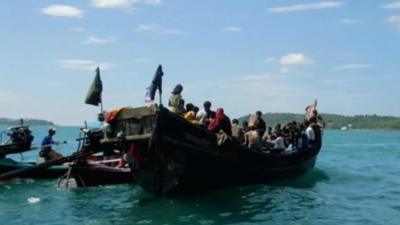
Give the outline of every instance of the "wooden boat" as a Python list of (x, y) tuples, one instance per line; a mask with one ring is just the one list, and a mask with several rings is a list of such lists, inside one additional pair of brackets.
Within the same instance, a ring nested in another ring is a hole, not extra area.
[[(68, 171), (68, 167), (63, 165), (56, 165), (49, 168), (38, 170), (32, 170), (28, 172), (23, 174), (20, 176), (21, 178), (42, 179), (54, 179), (59, 177), (63, 175)], [(4, 159), (0, 159), (0, 174), (1, 174), (15, 170), (25, 168), (29, 168), (33, 167), (37, 164), (33, 162), (18, 162), (12, 159), (8, 158), (2, 158)]]
[(104, 145), (134, 145), (138, 150), (134, 153), (135, 165), (132, 169), (137, 183), (145, 190), (158, 195), (173, 192), (183, 193), (201, 191), (219, 187), (253, 183), (267, 183), (279, 179), (287, 179), (300, 176), (314, 167), (321, 145), (321, 137), (317, 140), (313, 147), (305, 151), (289, 154), (268, 154), (255, 152), (243, 147), (238, 143), (228, 138), (222, 143), (218, 143), (217, 136), (200, 127), (194, 126), (179, 116), (162, 107), (158, 109), (145, 107), (141, 108), (121, 110), (111, 124), (112, 134), (116, 137), (103, 139), (99, 142)]
[(6, 155), (11, 154), (20, 153), (31, 150), (36, 148), (31, 148), (31, 145), (34, 138), (32, 135), (32, 131), (30, 130), (29, 126), (21, 124), (21, 126), (13, 127), (7, 129), (6, 135), (8, 136), (8, 140), (0, 144), (0, 159), (5, 157)]
[(128, 167), (124, 167), (120, 168), (115, 166), (112, 166), (94, 161), (82, 161), (78, 163), (71, 165), (71, 175), (75, 180), (77, 187), (88, 187), (108, 185), (117, 184), (130, 183), (134, 182), (134, 178), (130, 168)]

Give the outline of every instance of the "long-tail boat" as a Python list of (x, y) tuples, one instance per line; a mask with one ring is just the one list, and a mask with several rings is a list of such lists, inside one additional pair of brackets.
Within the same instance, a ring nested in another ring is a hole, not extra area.
[[(23, 124), (23, 120), (21, 120), (21, 125), (9, 128), (4, 132), (7, 136), (9, 138), (0, 145), (0, 174), (21, 169), (27, 169), (32, 168), (36, 166), (36, 162), (20, 162), (10, 158), (6, 158), (7, 155), (21, 153), (37, 149), (37, 147), (32, 147), (32, 142), (34, 138), (31, 130), (29, 126)], [(69, 167), (61, 165), (57, 165), (50, 168), (38, 171), (39, 170), (32, 170), (18, 177), (24, 178), (41, 179), (53, 179), (57, 178), (61, 176), (67, 172), (68, 168)]]
[(114, 145), (106, 146), (107, 145), (100, 146), (98, 142), (104, 137), (104, 133), (100, 130), (95, 128), (93, 129), (81, 129), (80, 139), (78, 137), (79, 144), (79, 148), (78, 152), (84, 152), (87, 147), (97, 149), (105, 150), (108, 148), (113, 153), (108, 157), (106, 158), (100, 155), (92, 155), (82, 158), (77, 159), (72, 162), (68, 171), (61, 179), (67, 179), (66, 184), (69, 184), (69, 179), (73, 178), (77, 187), (83, 187), (81, 188), (117, 184), (130, 183), (134, 182), (134, 178), (130, 168), (129, 168), (127, 163), (121, 164), (122, 155), (114, 152), (114, 149), (118, 149), (118, 146), (112, 146)]
[(21, 153), (27, 151), (32, 150), (32, 142), (34, 138), (32, 134), (32, 132), (28, 125), (24, 125), (22, 121), (20, 126), (18, 126), (9, 128), (5, 131), (2, 131), (1, 134), (5, 133), (8, 138), (4, 142), (0, 142), (0, 159), (5, 157), (6, 155), (10, 154)]
[(286, 179), (300, 176), (314, 167), (321, 145), (321, 138), (318, 137), (315, 144), (307, 150), (290, 154), (269, 154), (252, 151), (228, 137), (223, 141), (217, 138), (216, 134), (212, 133), (201, 127), (193, 125), (180, 116), (161, 106), (157, 108), (153, 107), (129, 108), (121, 110), (110, 124), (112, 136), (100, 140), (101, 145), (116, 146), (131, 146), (134, 150), (135, 164), (132, 168), (137, 184), (147, 191), (158, 195), (173, 192), (181, 193), (201, 191), (214, 188), (253, 183), (267, 183), (279, 179)]
[[(115, 165), (110, 165), (106, 162), (102, 161), (84, 161), (71, 165), (71, 175), (75, 180), (76, 185), (79, 187), (90, 187), (117, 184), (131, 183), (135, 181), (132, 173), (130, 167), (119, 167)], [(110, 163), (114, 163), (114, 160), (106, 160)]]

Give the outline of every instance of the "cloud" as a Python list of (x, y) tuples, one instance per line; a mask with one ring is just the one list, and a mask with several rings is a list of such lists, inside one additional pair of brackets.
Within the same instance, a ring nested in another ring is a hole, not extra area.
[(227, 32), (241, 32), (242, 30), (242, 28), (238, 27), (224, 27), (223, 26), (222, 31)]
[(164, 1), (160, 0), (92, 0), (92, 5), (97, 8), (103, 8), (122, 9), (130, 9), (135, 5), (139, 4), (154, 5), (162, 5)]
[(348, 25), (354, 24), (358, 24), (363, 23), (363, 20), (361, 19), (342, 19), (338, 21), (340, 22), (338, 23), (346, 24), (350, 24)]
[(230, 79), (220, 81), (216, 81), (216, 85), (220, 85), (218, 82), (224, 83), (219, 87), (223, 86), (224, 88), (233, 90), (236, 93), (240, 92), (245, 94), (246, 93), (251, 93), (259, 95), (268, 96), (297, 95), (305, 93), (302, 89), (293, 86), (287, 82), (287, 77), (283, 76), (276, 76), (269, 74), (255, 74), (253, 75), (247, 75), (237, 76)]
[(108, 44), (116, 41), (115, 40), (115, 39), (110, 37), (106, 38), (102, 38), (96, 37), (90, 36), (92, 37), (88, 37), (85, 41), (84, 44), (88, 45), (95, 44)]
[(392, 15), (394, 16), (390, 16), (386, 18), (386, 22), (394, 26), (396, 26), (394, 27), (400, 31), (400, 15)]
[(396, 2), (389, 3), (382, 6), (382, 8), (387, 9), (399, 9), (400, 7), (400, 1), (396, 1)]
[(162, 35), (180, 35), (186, 33), (184, 32), (179, 30), (171, 29), (165, 29), (161, 28), (157, 25), (140, 25), (136, 28), (136, 32), (143, 33), (154, 33)]
[(280, 64), (284, 66), (295, 65), (308, 64), (312, 63), (312, 60), (308, 58), (302, 53), (290, 53), (286, 55), (281, 57), (280, 62)]
[(68, 59), (66, 60), (61, 60), (57, 61), (57, 65), (58, 63), (61, 68), (71, 69), (90, 70), (95, 70), (98, 66), (102, 69), (110, 69), (114, 66), (113, 65), (112, 63), (104, 62), (101, 63), (90, 60), (72, 59)]
[(75, 7), (64, 5), (52, 5), (41, 9), (41, 12), (47, 15), (59, 17), (75, 17), (79, 18), (83, 17), (83, 11)]
[(374, 66), (371, 64), (346, 64), (348, 65), (344, 65), (336, 67), (336, 69), (341, 70), (359, 69), (364, 69), (371, 68)]
[(299, 4), (288, 6), (277, 7), (269, 8), (267, 11), (271, 13), (283, 13), (301, 11), (312, 10), (325, 9), (334, 8), (338, 8), (342, 6), (343, 4), (343, 2), (333, 1), (323, 1), (325, 2), (321, 2), (306, 4)]

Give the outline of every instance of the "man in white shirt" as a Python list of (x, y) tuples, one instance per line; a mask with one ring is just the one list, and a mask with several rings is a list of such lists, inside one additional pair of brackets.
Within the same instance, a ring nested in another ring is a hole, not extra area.
[(284, 140), (280, 132), (277, 132), (276, 134), (276, 138), (273, 140), (267, 140), (268, 143), (270, 143), (274, 145), (274, 150), (279, 152), (283, 152), (285, 151), (285, 147)]
[(203, 124), (207, 126), (210, 118), (214, 118), (215, 116), (215, 112), (211, 110), (211, 102), (207, 101), (203, 103), (204, 109), (198, 112), (195, 118)]

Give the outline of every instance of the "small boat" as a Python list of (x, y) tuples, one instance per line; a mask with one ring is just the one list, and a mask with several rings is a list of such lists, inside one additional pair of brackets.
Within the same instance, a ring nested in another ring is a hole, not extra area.
[(108, 185), (117, 184), (130, 183), (134, 182), (134, 178), (130, 168), (128, 167), (120, 167), (109, 165), (109, 163), (113, 163), (117, 160), (109, 160), (105, 161), (80, 161), (77, 163), (71, 165), (71, 175), (75, 180), (77, 187), (88, 187)]
[(110, 124), (112, 132), (111, 137), (100, 140), (101, 144), (105, 146), (130, 146), (137, 150), (132, 154), (135, 159), (135, 164), (132, 168), (137, 184), (147, 191), (159, 195), (173, 192), (178, 193), (188, 193), (202, 191), (222, 187), (254, 183), (266, 183), (280, 179), (288, 179), (300, 176), (313, 168), (322, 144), (320, 134), (314, 146), (304, 151), (287, 154), (268, 154), (251, 151), (228, 137), (222, 143), (216, 134), (210, 132), (205, 129), (191, 124), (181, 117), (161, 106), (157, 109), (153, 107), (129, 108), (121, 110)]
[[(5, 131), (1, 132), (6, 134), (8, 138), (0, 146), (0, 174), (6, 173), (12, 171), (20, 169), (24, 169), (33, 168), (37, 165), (36, 162), (19, 162), (14, 160), (10, 158), (6, 158), (7, 155), (21, 153), (37, 149), (36, 147), (32, 147), (32, 142), (34, 138), (31, 130), (29, 126), (23, 124), (23, 120), (21, 120), (21, 125), (9, 128)], [(19, 178), (46, 179), (53, 179), (57, 178), (61, 176), (67, 172), (68, 168), (67, 166), (60, 165), (56, 165), (49, 168), (38, 170), (34, 169), (20, 175)]]
[(5, 141), (0, 143), (0, 159), (5, 157), (6, 155), (11, 154), (20, 153), (34, 149), (36, 149), (31, 146), (34, 138), (32, 134), (32, 132), (28, 125), (24, 125), (22, 121), (20, 126), (18, 126), (9, 128), (5, 131), (0, 132), (3, 134), (4, 132), (8, 137), (9, 138)]
[[(68, 166), (60, 165), (56, 165), (45, 169), (37, 170), (31, 170), (28, 172), (24, 173), (19, 176), (21, 178), (42, 179), (55, 179), (65, 174), (68, 170)], [(0, 174), (1, 174), (15, 170), (25, 168), (29, 168), (33, 167), (37, 164), (33, 162), (19, 162), (9, 158), (2, 158), (4, 159), (0, 159)]]

